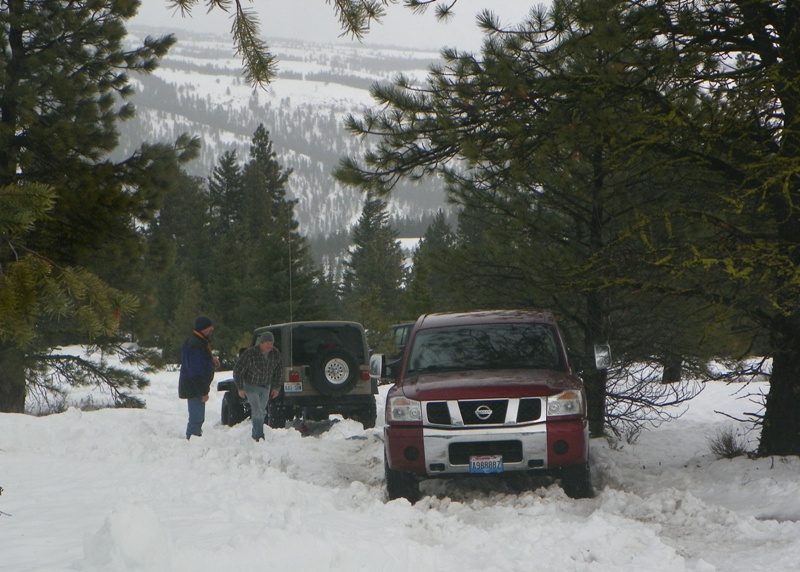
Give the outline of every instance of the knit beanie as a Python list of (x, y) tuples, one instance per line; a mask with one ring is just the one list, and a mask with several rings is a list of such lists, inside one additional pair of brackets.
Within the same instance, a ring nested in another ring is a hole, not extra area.
[(272, 333), (268, 331), (266, 332), (262, 332), (259, 336), (257, 342), (260, 346), (261, 343), (268, 342), (274, 342), (274, 337)]
[(211, 319), (205, 316), (200, 316), (195, 319), (194, 324), (194, 330), (199, 332), (213, 325)]

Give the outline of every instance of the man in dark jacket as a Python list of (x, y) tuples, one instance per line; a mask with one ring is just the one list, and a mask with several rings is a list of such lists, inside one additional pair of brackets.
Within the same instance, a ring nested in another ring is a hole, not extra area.
[(263, 428), (267, 404), (270, 398), (274, 399), (278, 397), (281, 387), (283, 366), (280, 351), (274, 347), (274, 338), (271, 332), (263, 332), (257, 340), (257, 344), (241, 353), (232, 373), (240, 398), (247, 398), (250, 405), (252, 426), (252, 438), (257, 441), (264, 439), (264, 432)]
[(179, 397), (187, 400), (189, 417), (186, 432), (186, 439), (202, 435), (202, 427), (205, 417), (205, 405), (209, 398), (209, 392), (215, 370), (219, 365), (219, 361), (212, 353), (210, 341), (214, 328), (211, 320), (204, 316), (200, 316), (195, 319), (193, 332), (187, 339), (183, 346), (179, 382)]

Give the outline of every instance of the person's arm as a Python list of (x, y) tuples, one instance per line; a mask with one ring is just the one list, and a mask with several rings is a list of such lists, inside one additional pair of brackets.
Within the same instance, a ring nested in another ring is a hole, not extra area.
[(243, 381), (246, 376), (250, 366), (249, 356), (250, 356), (251, 351), (246, 351), (241, 354), (234, 367), (233, 374), (234, 382), (237, 388), (239, 397), (244, 398), (246, 397), (246, 393), (243, 387)]

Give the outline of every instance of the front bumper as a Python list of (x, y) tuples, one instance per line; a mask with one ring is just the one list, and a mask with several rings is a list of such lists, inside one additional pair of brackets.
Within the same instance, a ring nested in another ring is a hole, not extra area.
[(588, 425), (584, 419), (553, 421), (522, 426), (472, 429), (444, 429), (415, 426), (386, 426), (385, 431), (385, 449), (387, 461), (392, 469), (414, 473), (419, 476), (438, 477), (470, 473), (469, 460), (471, 456), (502, 455), (505, 472), (519, 471), (544, 472), (586, 462), (588, 458)]

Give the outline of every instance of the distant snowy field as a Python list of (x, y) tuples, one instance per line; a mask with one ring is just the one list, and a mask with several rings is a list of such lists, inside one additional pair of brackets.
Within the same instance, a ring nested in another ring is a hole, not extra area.
[(745, 386), (710, 383), (680, 419), (643, 433), (635, 444), (592, 441), (592, 467), (598, 493), (595, 499), (571, 501), (557, 485), (546, 483), (519, 494), (492, 480), (424, 483), (425, 497), (413, 507), (404, 500), (386, 502), (383, 480), (382, 411), (386, 387), (380, 389), (378, 428), (364, 431), (359, 423), (334, 418), (328, 423), (315, 423), (308, 438), (295, 429), (265, 429), (266, 442), (253, 443), (247, 422), (231, 428), (219, 425), (220, 394), (212, 391), (202, 438), (185, 441), (186, 404), (177, 398), (177, 371), (157, 373), (142, 393), (147, 409), (82, 412), (76, 408), (45, 417), (0, 413), (0, 571), (224, 571), (254, 569), (282, 570), (483, 571), (794, 571), (800, 559), (800, 461), (796, 458), (716, 460), (708, 445), (720, 430), (740, 427), (717, 411), (736, 417), (756, 408), (743, 394), (768, 391), (764, 381)]
[[(288, 197), (298, 201), (295, 213), (301, 232), (306, 235), (327, 235), (353, 226), (362, 212), (364, 197), (359, 189), (341, 185), (331, 175), (344, 156), (359, 157), (378, 140), (357, 137), (344, 128), (347, 115), (361, 118), (368, 109), (380, 109), (370, 94), (370, 87), (377, 83), (390, 83), (401, 74), (419, 86), (424, 85), (431, 66), (440, 61), (439, 51), (417, 48), (365, 45), (340, 39), (335, 42), (305, 41), (286, 39), (270, 40), (269, 46), (277, 59), (277, 77), (271, 84), (255, 87), (247, 82), (225, 26), (212, 33), (164, 28), (165, 23), (157, 22), (160, 27), (140, 25), (131, 27), (125, 43), (132, 49), (142, 44), (146, 37), (175, 32), (177, 41), (150, 77), (132, 73), (130, 80), (135, 92), (128, 101), (136, 107), (136, 117), (119, 125), (121, 142), (113, 157), (121, 160), (145, 142), (172, 142), (185, 133), (198, 138), (201, 144), (198, 157), (183, 166), (189, 175), (208, 177), (224, 152), (235, 151), (240, 161), (248, 161), (253, 133), (262, 123), (269, 132), (279, 164), (293, 170), (286, 187)], [(393, 191), (387, 206), (391, 215), (419, 219), (446, 206), (439, 179), (418, 182), (404, 181)]]

